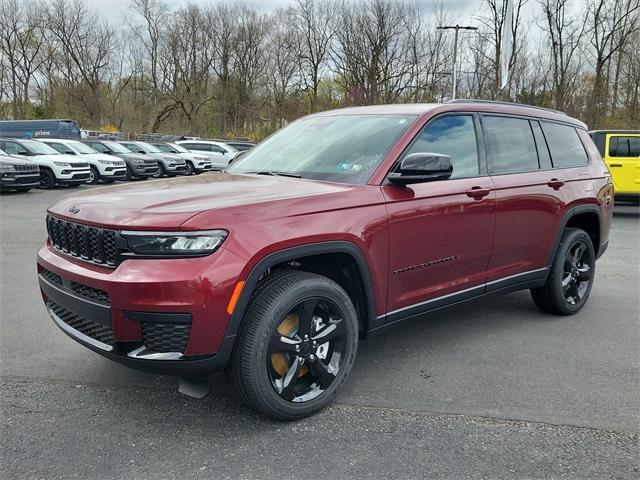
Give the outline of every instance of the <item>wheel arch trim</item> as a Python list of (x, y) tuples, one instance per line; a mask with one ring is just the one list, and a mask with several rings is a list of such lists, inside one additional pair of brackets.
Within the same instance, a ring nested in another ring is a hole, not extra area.
[(367, 317), (364, 322), (365, 331), (374, 327), (376, 321), (375, 306), (375, 292), (369, 266), (361, 249), (355, 244), (349, 241), (325, 241), (316, 243), (299, 245), (270, 253), (260, 259), (254, 266), (245, 280), (245, 285), (238, 299), (228, 324), (225, 338), (236, 336), (239, 330), (251, 296), (261, 277), (268, 269), (281, 263), (301, 258), (324, 254), (341, 253), (349, 255), (354, 261), (359, 272), (366, 297), (365, 301)]
[[(577, 215), (585, 213), (591, 213), (595, 214), (598, 220), (599, 233), (601, 238), (603, 227), (603, 221), (601, 212), (597, 206), (593, 204), (587, 205), (579, 205), (571, 208), (566, 211), (559, 225), (559, 227), (554, 244), (547, 262), (547, 267), (549, 267), (553, 264), (564, 230), (571, 219)], [(596, 252), (596, 259), (604, 250), (601, 245), (593, 245)]]

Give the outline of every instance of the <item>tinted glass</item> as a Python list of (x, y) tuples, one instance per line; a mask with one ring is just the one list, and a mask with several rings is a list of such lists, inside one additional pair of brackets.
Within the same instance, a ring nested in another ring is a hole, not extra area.
[(159, 150), (163, 152), (167, 152), (172, 153), (173, 151), (173, 150), (169, 145), (163, 144), (154, 144)]
[(122, 143), (121, 145), (128, 149), (132, 152), (139, 153), (145, 153), (143, 149), (137, 145), (136, 144), (128, 143)]
[(162, 151), (157, 147), (155, 146), (145, 142), (138, 142), (138, 146), (139, 145), (147, 152), (155, 153), (159, 153)]
[(291, 173), (306, 178), (355, 184), (366, 183), (380, 163), (400, 137), (415, 120), (415, 116), (407, 115), (341, 115), (332, 114), (304, 118), (292, 123), (246, 153), (227, 170), (236, 173), (266, 171)]
[(190, 150), (207, 151), (211, 151), (211, 147), (209, 144), (193, 143), (182, 143), (181, 145), (185, 148)]
[(222, 147), (215, 145), (211, 145), (211, 151), (217, 153), (226, 153), (226, 149), (225, 151)]
[(60, 153), (64, 154), (71, 150), (70, 149), (64, 145), (59, 143), (46, 143)]
[(103, 144), (111, 151), (117, 153), (131, 153), (131, 150), (120, 144), (112, 141), (104, 141)]
[(168, 144), (167, 147), (181, 153), (188, 153), (188, 150), (182, 146), (177, 144), (171, 143), (172, 144)]
[(461, 178), (477, 176), (479, 172), (478, 152), (473, 117), (469, 115), (452, 115), (438, 118), (430, 122), (422, 131), (404, 156), (415, 153), (435, 153), (449, 155), (453, 168), (453, 172), (450, 178)]
[(107, 147), (100, 143), (93, 143), (93, 142), (88, 144), (90, 147), (101, 153), (103, 153), (109, 151), (109, 150)]
[(23, 154), (27, 153), (27, 150), (20, 145), (12, 142), (8, 142), (4, 144), (4, 149), (8, 154), (12, 155)]
[(540, 125), (538, 121), (530, 121), (531, 127), (534, 134), (539, 159), (541, 168), (546, 169), (552, 168), (552, 164), (550, 155), (548, 147)]
[(532, 130), (528, 120), (524, 119), (504, 117), (483, 116), (483, 130), (488, 152), (492, 173), (501, 174), (534, 171), (540, 168)]
[(78, 142), (72, 142), (71, 144), (73, 149), (79, 153), (82, 154), (95, 154), (96, 150), (92, 148), (88, 145), (84, 143)]
[(555, 168), (561, 168), (584, 165), (588, 164), (588, 158), (583, 145), (574, 127), (547, 122), (542, 122), (542, 126), (552, 158), (553, 164)]
[(32, 140), (22, 140), (22, 146), (31, 151), (31, 153), (38, 155), (42, 155), (57, 154), (59, 153), (48, 145), (45, 144), (38, 141)]
[(640, 137), (626, 136), (617, 136), (613, 137), (610, 137), (609, 144), (609, 157), (640, 157)]

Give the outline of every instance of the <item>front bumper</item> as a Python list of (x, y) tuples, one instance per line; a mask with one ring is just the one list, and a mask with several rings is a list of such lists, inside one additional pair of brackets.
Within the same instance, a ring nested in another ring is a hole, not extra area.
[(183, 175), (187, 173), (187, 167), (186, 163), (182, 164), (178, 164), (170, 166), (169, 164), (164, 164), (164, 166), (166, 173), (170, 174)]
[(36, 187), (40, 185), (40, 175), (38, 171), (33, 172), (5, 172), (0, 175), (0, 189), (23, 189)]
[(157, 174), (159, 170), (159, 166), (155, 165), (155, 166), (147, 164), (143, 164), (139, 165), (134, 165), (131, 170), (132, 172), (132, 176), (136, 178), (148, 178), (153, 176)]
[(126, 176), (126, 166), (116, 166), (114, 167), (108, 167), (104, 169), (100, 172), (100, 179), (105, 180), (123, 180)]
[[(234, 336), (225, 337), (229, 317), (226, 307), (243, 263), (235, 254), (221, 248), (211, 256), (191, 259), (151, 260), (134, 259), (126, 260), (115, 269), (100, 267), (60, 255), (46, 243), (38, 253), (38, 279), (47, 310), (56, 325), (76, 341), (104, 356), (120, 363), (149, 372), (186, 377), (202, 376), (224, 368), (228, 359), (235, 340)], [(210, 268), (213, 263), (219, 267)]]
[(90, 179), (90, 175), (89, 170), (78, 172), (73, 172), (69, 174), (64, 174), (59, 178), (56, 179), (56, 183), (60, 185), (75, 185), (87, 183)]

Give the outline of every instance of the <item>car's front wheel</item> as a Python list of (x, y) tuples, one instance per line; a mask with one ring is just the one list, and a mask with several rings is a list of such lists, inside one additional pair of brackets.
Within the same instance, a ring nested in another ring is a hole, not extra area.
[(228, 369), (230, 379), (242, 399), (254, 409), (280, 420), (295, 420), (314, 414), (332, 402), (353, 366), (358, 346), (358, 321), (356, 311), (348, 294), (335, 282), (325, 277), (308, 272), (287, 270), (273, 274), (258, 285), (246, 313)]
[(100, 177), (98, 169), (94, 166), (90, 166), (89, 178), (88, 183), (91, 184), (97, 184), (99, 180)]
[(578, 312), (585, 304), (592, 288), (595, 271), (595, 250), (590, 237), (585, 231), (575, 228), (566, 228), (563, 234), (546, 282), (542, 287), (530, 290), (532, 297), (537, 306), (546, 312), (561, 315), (570, 315)]

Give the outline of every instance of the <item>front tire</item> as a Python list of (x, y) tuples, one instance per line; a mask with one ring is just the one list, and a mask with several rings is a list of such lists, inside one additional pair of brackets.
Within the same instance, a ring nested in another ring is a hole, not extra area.
[(54, 174), (49, 170), (41, 168), (40, 171), (40, 184), (42, 188), (48, 189), (52, 189), (56, 187), (56, 182)]
[(308, 272), (285, 270), (273, 274), (258, 285), (250, 301), (228, 368), (230, 380), (240, 397), (251, 407), (278, 420), (295, 420), (314, 414), (332, 402), (341, 386), (346, 380), (355, 360), (358, 343), (358, 317), (350, 297), (337, 283), (325, 277)]
[(595, 250), (591, 239), (585, 231), (575, 228), (566, 228), (563, 234), (546, 282), (541, 288), (531, 289), (531, 294), (534, 301), (539, 308), (546, 312), (558, 315), (571, 315), (580, 311), (588, 299), (593, 283), (595, 272)]
[(87, 183), (94, 185), (98, 183), (100, 177), (98, 169), (94, 166), (90, 166), (90, 172), (89, 179)]
[(187, 161), (186, 162), (186, 171), (184, 175), (187, 176), (189, 176), (194, 175), (195, 171), (194, 167), (191, 162)]

